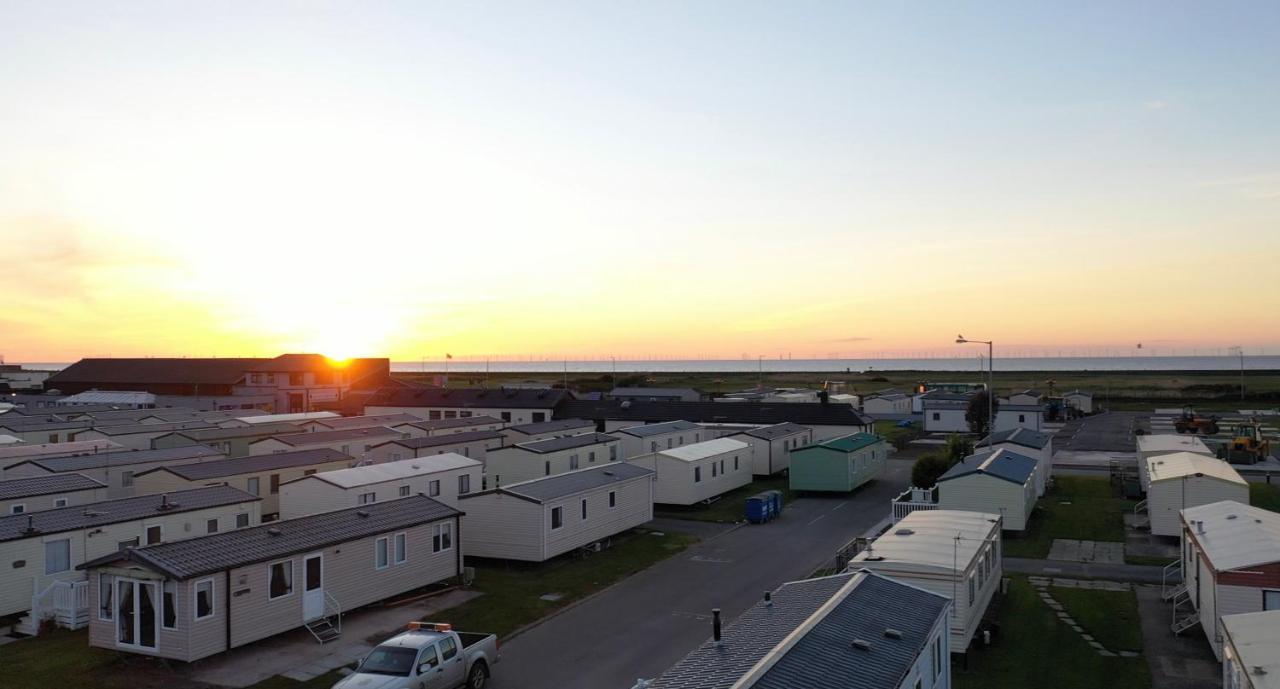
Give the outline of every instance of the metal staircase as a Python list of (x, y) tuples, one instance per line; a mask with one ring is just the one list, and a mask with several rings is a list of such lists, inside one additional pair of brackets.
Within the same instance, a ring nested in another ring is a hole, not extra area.
[(1181, 572), (1181, 561), (1179, 560), (1170, 563), (1163, 568), (1162, 573), (1162, 582), (1161, 589), (1163, 601), (1171, 601), (1180, 596), (1188, 593), (1188, 588), (1187, 583)]
[(305, 622), (304, 626), (321, 645), (341, 637), (341, 608), (338, 601), (325, 590), (324, 594), (325, 602), (323, 615), (313, 620)]
[[(1192, 604), (1190, 592), (1183, 588), (1182, 592), (1173, 598), (1173, 606), (1172, 621), (1170, 627), (1173, 633), (1177, 635), (1200, 624), (1200, 617), (1198, 612)], [(1189, 608), (1184, 610), (1184, 604)]]

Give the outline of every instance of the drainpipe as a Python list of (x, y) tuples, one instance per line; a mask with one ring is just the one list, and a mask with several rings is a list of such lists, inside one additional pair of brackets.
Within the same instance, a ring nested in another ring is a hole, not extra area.
[(454, 516), (455, 523), (454, 536), (454, 546), (456, 550), (456, 576), (462, 577), (463, 571), (463, 564), (462, 543), (460, 527), (460, 514)]
[[(224, 600), (225, 636), (225, 650), (229, 651), (232, 647), (231, 608), (231, 570), (227, 569), (224, 573), (225, 577)], [(194, 614), (191, 618), (194, 619)]]

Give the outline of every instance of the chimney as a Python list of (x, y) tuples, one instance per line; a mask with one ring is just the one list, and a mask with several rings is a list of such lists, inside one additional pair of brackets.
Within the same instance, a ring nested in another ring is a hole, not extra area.
[(1204, 520), (1196, 520), (1197, 535), (1205, 535), (1204, 524)]
[(713, 639), (718, 647), (719, 646), (723, 645), (722, 639), (721, 618), (721, 610), (717, 608), (712, 609), (713, 619)]
[(773, 603), (771, 593), (770, 591), (764, 591), (764, 603), (766, 607), (772, 607)]

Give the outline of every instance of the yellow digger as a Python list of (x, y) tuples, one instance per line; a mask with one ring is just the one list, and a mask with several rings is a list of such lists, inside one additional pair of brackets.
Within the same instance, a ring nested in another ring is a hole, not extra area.
[(1263, 437), (1261, 426), (1256, 417), (1231, 427), (1231, 438), (1219, 451), (1220, 457), (1234, 464), (1253, 464), (1268, 458), (1270, 454), (1270, 440)]

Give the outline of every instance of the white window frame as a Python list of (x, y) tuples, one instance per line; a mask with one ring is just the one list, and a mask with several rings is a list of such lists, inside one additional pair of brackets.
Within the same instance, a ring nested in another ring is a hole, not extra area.
[(398, 565), (404, 564), (407, 560), (407, 534), (404, 532), (396, 533), (393, 539), (394, 551), (393, 564)]
[(399, 497), (406, 497), (410, 495), (411, 487), (407, 485), (399, 486), (398, 493)]
[(617, 491), (609, 491), (609, 509), (616, 509), (616, 501)]
[[(433, 531), (432, 552), (437, 553), (452, 550), (453, 546), (453, 524), (450, 522), (433, 525)], [(447, 534), (448, 546), (442, 545)]]
[[(374, 560), (375, 570), (379, 571), (387, 569), (390, 566), (391, 554), (389, 538), (385, 536), (375, 539), (374, 556)], [(381, 564), (378, 563), (381, 558)]]
[[(48, 576), (65, 572), (71, 571), (75, 568), (71, 560), (71, 538), (62, 538), (60, 539), (50, 539), (42, 542), (42, 554), (44, 561), (43, 571), (45, 576)], [(53, 571), (49, 571), (48, 545), (54, 543), (65, 543), (67, 555), (67, 567), (63, 569)]]
[[(562, 506), (557, 506), (552, 508), (550, 517), (551, 521), (551, 530), (554, 531), (563, 528), (564, 523)], [(559, 516), (559, 525), (557, 525), (557, 513)]]
[(69, 499), (64, 497), (60, 498), (55, 498), (53, 504), (53, 508), (60, 508), (69, 506)]
[[(251, 517), (249, 513), (238, 513), (236, 516), (236, 523), (235, 528), (249, 528), (252, 524)], [(244, 526), (241, 526), (240, 523), (242, 517), (245, 522)]]
[[(164, 531), (163, 524), (152, 524), (144, 526), (144, 530), (142, 535), (143, 541), (142, 546), (159, 544), (164, 542)], [(150, 540), (150, 532), (152, 528), (159, 529), (159, 540), (152, 542)]]
[(440, 495), (440, 480), (437, 479), (429, 481), (428, 487), (428, 497), (435, 497)]
[[(293, 562), (291, 558), (277, 561), (270, 562), (267, 567), (267, 583), (266, 588), (268, 601), (274, 601), (283, 599), (292, 596), (296, 590), (293, 579)], [(275, 565), (284, 563), (288, 563), (288, 578), (289, 588), (288, 592), (274, 597), (271, 594), (271, 573)]]
[(25, 503), (16, 503), (12, 505), (11, 504), (9, 514), (14, 515), (22, 514), (26, 513), (26, 507)]
[[(114, 575), (100, 572), (97, 576), (98, 585), (97, 618), (101, 621), (114, 621), (115, 595), (115, 580)], [(110, 594), (110, 605), (106, 606), (104, 615), (103, 597), (104, 587), (104, 579), (107, 583), (105, 590)]]
[[(211, 618), (216, 616), (217, 609), (216, 602), (216, 589), (213, 577), (195, 580), (192, 584), (192, 612), (191, 619), (194, 621), (199, 621)], [(202, 584), (208, 584), (210, 606), (209, 607), (209, 613), (203, 616), (199, 615), (198, 597)]]
[(587, 520), (588, 516), (588, 502), (586, 498), (582, 498), (580, 502), (580, 516), (583, 521)]
[(260, 477), (249, 477), (246, 481), (246, 492), (256, 496), (260, 496)]
[[(220, 521), (216, 518), (206, 519), (206, 534), (214, 534), (220, 532)], [(211, 525), (213, 528), (209, 529)]]
[(471, 489), (470, 474), (460, 474), (458, 477), (458, 494), (461, 495), (470, 493)]
[(358, 505), (366, 505), (375, 503), (377, 499), (376, 492), (367, 492), (358, 494)]

